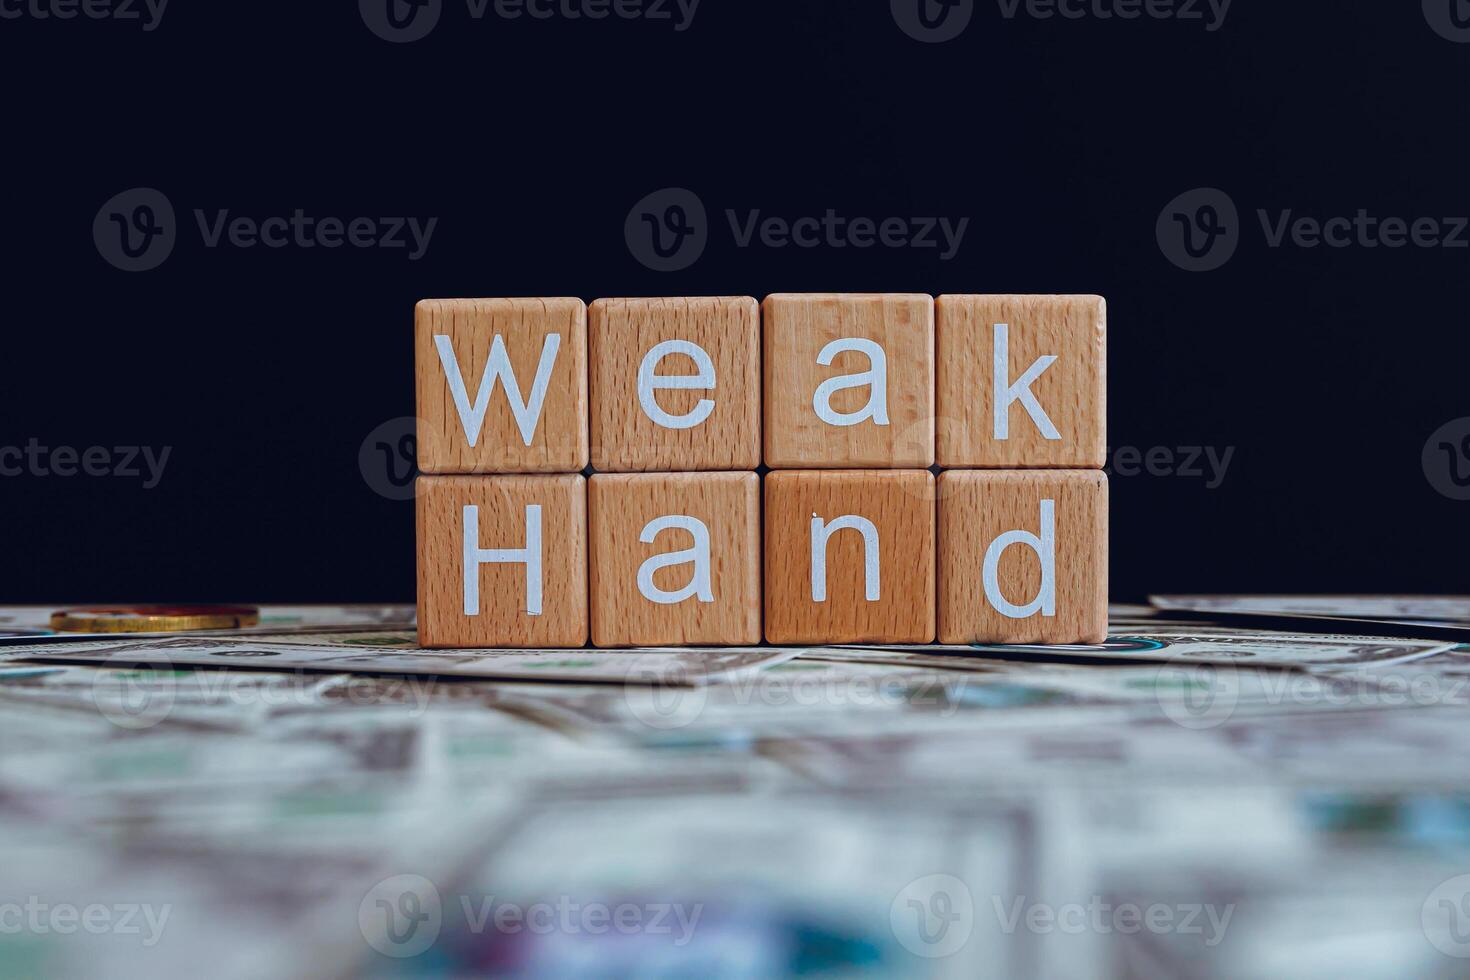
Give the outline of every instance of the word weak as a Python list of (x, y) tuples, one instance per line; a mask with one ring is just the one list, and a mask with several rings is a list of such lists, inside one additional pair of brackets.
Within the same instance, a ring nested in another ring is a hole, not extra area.
[(582, 300), (568, 298), (427, 300), (417, 307), (415, 340), (419, 469), (417, 521), (420, 644), (430, 648), (637, 646), (858, 643), (1099, 643), (1106, 637), (1107, 507), (1105, 408), (1105, 305), (1099, 296), (931, 296), (915, 294), (777, 294), (760, 304), (748, 297)]

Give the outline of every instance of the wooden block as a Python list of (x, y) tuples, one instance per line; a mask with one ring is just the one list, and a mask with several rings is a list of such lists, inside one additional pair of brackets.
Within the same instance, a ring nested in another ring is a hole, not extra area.
[(760, 484), (754, 471), (633, 475), (594, 475), (589, 484), (589, 518), (591, 537), (590, 587), (593, 643), (600, 647), (690, 645), (751, 645), (761, 642), (760, 538)]
[(588, 463), (586, 308), (580, 299), (566, 298), (425, 300), (416, 306), (415, 343), (419, 469), (427, 474), (580, 472)]
[(935, 637), (935, 482), (932, 474), (923, 470), (886, 472), (856, 471), (775, 471), (765, 477), (765, 577), (766, 639), (772, 643), (928, 643)]
[(926, 468), (934, 464), (934, 300), (926, 294), (775, 294), (763, 303), (764, 425), (765, 464), (770, 468)]
[(761, 463), (760, 345), (757, 302), (751, 297), (684, 297), (644, 299), (598, 299), (590, 307), (589, 328), (592, 459), (593, 468), (605, 472), (753, 470)]
[(936, 300), (937, 364), (937, 460), (941, 467), (1006, 468), (1102, 468), (1106, 460), (1106, 305), (1100, 296), (954, 295)]
[(585, 647), (588, 631), (586, 502), (586, 480), (580, 475), (548, 476), (423, 476), (417, 481), (418, 623), (420, 646), (432, 648)]
[(990, 643), (1100, 643), (1107, 635), (1108, 489), (1105, 474), (1095, 470), (1053, 470), (1049, 471), (947, 471), (939, 476), (938, 532), (939, 544), (939, 641), (945, 644)]

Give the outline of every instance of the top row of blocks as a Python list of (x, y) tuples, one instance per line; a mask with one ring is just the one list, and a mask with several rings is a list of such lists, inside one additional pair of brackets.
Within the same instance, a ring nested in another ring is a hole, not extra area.
[(589, 307), (576, 298), (426, 300), (417, 304), (415, 340), (419, 470), (432, 474), (577, 472), (589, 465), (602, 472), (754, 470), (763, 462), (771, 468), (1102, 468), (1105, 460), (1105, 301), (1097, 296), (873, 294), (774, 294), (760, 305), (751, 297), (599, 299)]

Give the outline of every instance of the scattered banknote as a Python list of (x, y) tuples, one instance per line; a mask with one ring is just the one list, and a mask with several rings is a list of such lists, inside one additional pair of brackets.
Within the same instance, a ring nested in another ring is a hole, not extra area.
[[(261, 605), (259, 625), (239, 629), (204, 631), (202, 635), (217, 636), (250, 635), (413, 627), (416, 619), (416, 607), (406, 604), (351, 604), (337, 606)], [(52, 614), (65, 607), (59, 606), (0, 606), (0, 646), (12, 643), (72, 642), (89, 639), (117, 640), (117, 633), (60, 633), (52, 629), (50, 623)], [(165, 638), (177, 634), (157, 633), (129, 633), (129, 639)]]

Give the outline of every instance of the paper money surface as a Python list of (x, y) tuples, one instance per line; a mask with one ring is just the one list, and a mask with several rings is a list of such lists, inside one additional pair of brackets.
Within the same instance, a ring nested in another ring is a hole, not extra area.
[(0, 976), (195, 978), (204, 963), (211, 977), (958, 977), (1460, 977), (1470, 950), (1470, 648), (1437, 642), (1244, 629), (1138, 608), (1116, 610), (1112, 640), (1098, 647), (845, 648), (684, 651), (418, 651), (410, 625), (300, 618), (290, 634), (124, 638), (8, 645), (0, 655)]

